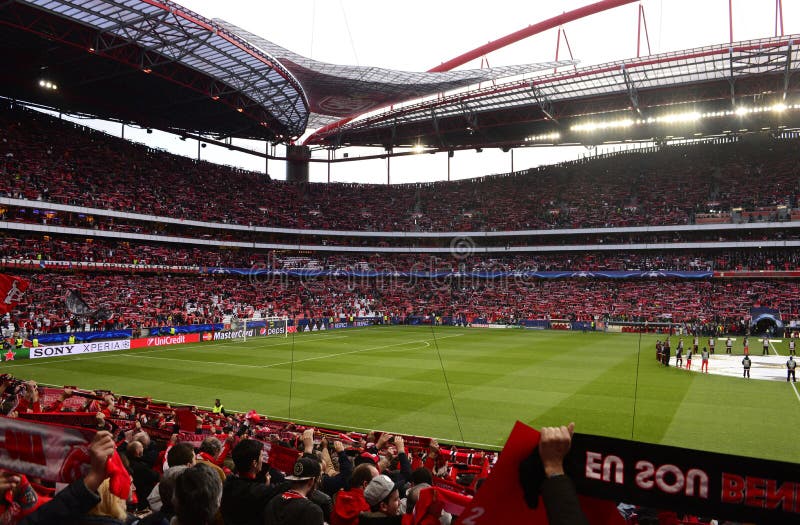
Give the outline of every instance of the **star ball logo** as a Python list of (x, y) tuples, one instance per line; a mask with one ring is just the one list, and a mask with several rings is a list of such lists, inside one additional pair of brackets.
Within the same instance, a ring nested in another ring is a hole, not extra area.
[(10, 350), (4, 354), (4, 360), (7, 361), (13, 361), (15, 358), (16, 353)]
[(284, 262), (272, 251), (268, 252), (265, 260), (254, 262), (247, 271), (248, 280), (250, 284), (274, 284), (282, 286), (289, 286), (289, 274), (283, 266)]
[(450, 243), (450, 254), (457, 259), (464, 259), (474, 254), (476, 250), (476, 245), (473, 239), (469, 237), (458, 236), (453, 238)]

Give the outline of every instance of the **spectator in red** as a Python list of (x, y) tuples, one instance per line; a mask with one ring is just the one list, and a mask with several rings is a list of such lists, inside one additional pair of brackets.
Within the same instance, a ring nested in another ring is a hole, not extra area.
[(370, 511), (370, 506), (364, 498), (364, 490), (372, 479), (380, 474), (377, 469), (372, 463), (364, 463), (357, 466), (353, 471), (349, 481), (349, 489), (340, 491), (334, 495), (334, 499), (333, 510), (331, 516), (331, 525), (357, 525), (360, 513)]

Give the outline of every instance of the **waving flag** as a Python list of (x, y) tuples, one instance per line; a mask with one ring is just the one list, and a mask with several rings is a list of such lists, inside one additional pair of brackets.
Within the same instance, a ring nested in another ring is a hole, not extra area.
[[(91, 429), (9, 418), (0, 416), (0, 468), (49, 481), (70, 483), (84, 476), (89, 470), (90, 457), (88, 449), (96, 430)], [(130, 494), (131, 478), (116, 451), (106, 463), (106, 473), (110, 478), (110, 488), (112, 493), (126, 500)]]
[(3, 274), (0, 274), (0, 314), (4, 314), (11, 311), (12, 308), (21, 301), (29, 285), (29, 281), (22, 278)]

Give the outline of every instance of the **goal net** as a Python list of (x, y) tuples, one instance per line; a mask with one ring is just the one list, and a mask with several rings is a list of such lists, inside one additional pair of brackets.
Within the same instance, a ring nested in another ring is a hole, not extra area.
[(284, 317), (250, 318), (235, 318), (231, 318), (230, 324), (234, 340), (246, 341), (252, 338), (267, 337), (288, 337), (288, 319)]
[(688, 329), (684, 323), (662, 322), (644, 322), (622, 321), (610, 321), (605, 324), (607, 332), (636, 333), (651, 333), (680, 336), (684, 335), (688, 335)]

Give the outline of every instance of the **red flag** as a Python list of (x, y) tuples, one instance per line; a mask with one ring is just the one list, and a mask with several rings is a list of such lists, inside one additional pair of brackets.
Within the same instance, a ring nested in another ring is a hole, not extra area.
[(486, 478), (489, 476), (490, 472), (490, 461), (488, 457), (484, 457), (483, 464), (482, 462), (481, 470), (477, 477), (478, 479), (482, 478)]
[(21, 301), (29, 285), (29, 281), (22, 278), (3, 274), (0, 274), (0, 314), (4, 314), (10, 312), (13, 307)]
[[(540, 437), (539, 432), (521, 422), (517, 422), (498, 460), (491, 473), (462, 516), (462, 523), (470, 522), (475, 525), (490, 525), (504, 523), (525, 523), (535, 525), (546, 525), (548, 522), (544, 506), (541, 502), (534, 510), (527, 506), (519, 479), (519, 467), (521, 462), (528, 457), (538, 444)], [(616, 510), (616, 504), (611, 501), (605, 501), (583, 496), (578, 496), (584, 511), (591, 525), (623, 525), (624, 521)]]
[(109, 489), (111, 493), (124, 500), (128, 500), (131, 488), (131, 476), (125, 467), (116, 449), (111, 457), (107, 460), (106, 467), (106, 472), (109, 476)]
[[(96, 432), (92, 429), (0, 417), (0, 436), (4, 436), (4, 443), (0, 450), (0, 468), (50, 481), (70, 483), (84, 476), (89, 468), (90, 457), (88, 451), (89, 444)], [(110, 478), (110, 489), (113, 494), (127, 500), (130, 493), (131, 483), (131, 476), (125, 468), (116, 450), (106, 463), (106, 471)]]
[(442, 510), (454, 515), (462, 515), (465, 508), (472, 502), (472, 497), (437, 487), (433, 487), (420, 490), (418, 501), (414, 507), (413, 517), (413, 525), (426, 525), (427, 523), (438, 524), (438, 520)]

